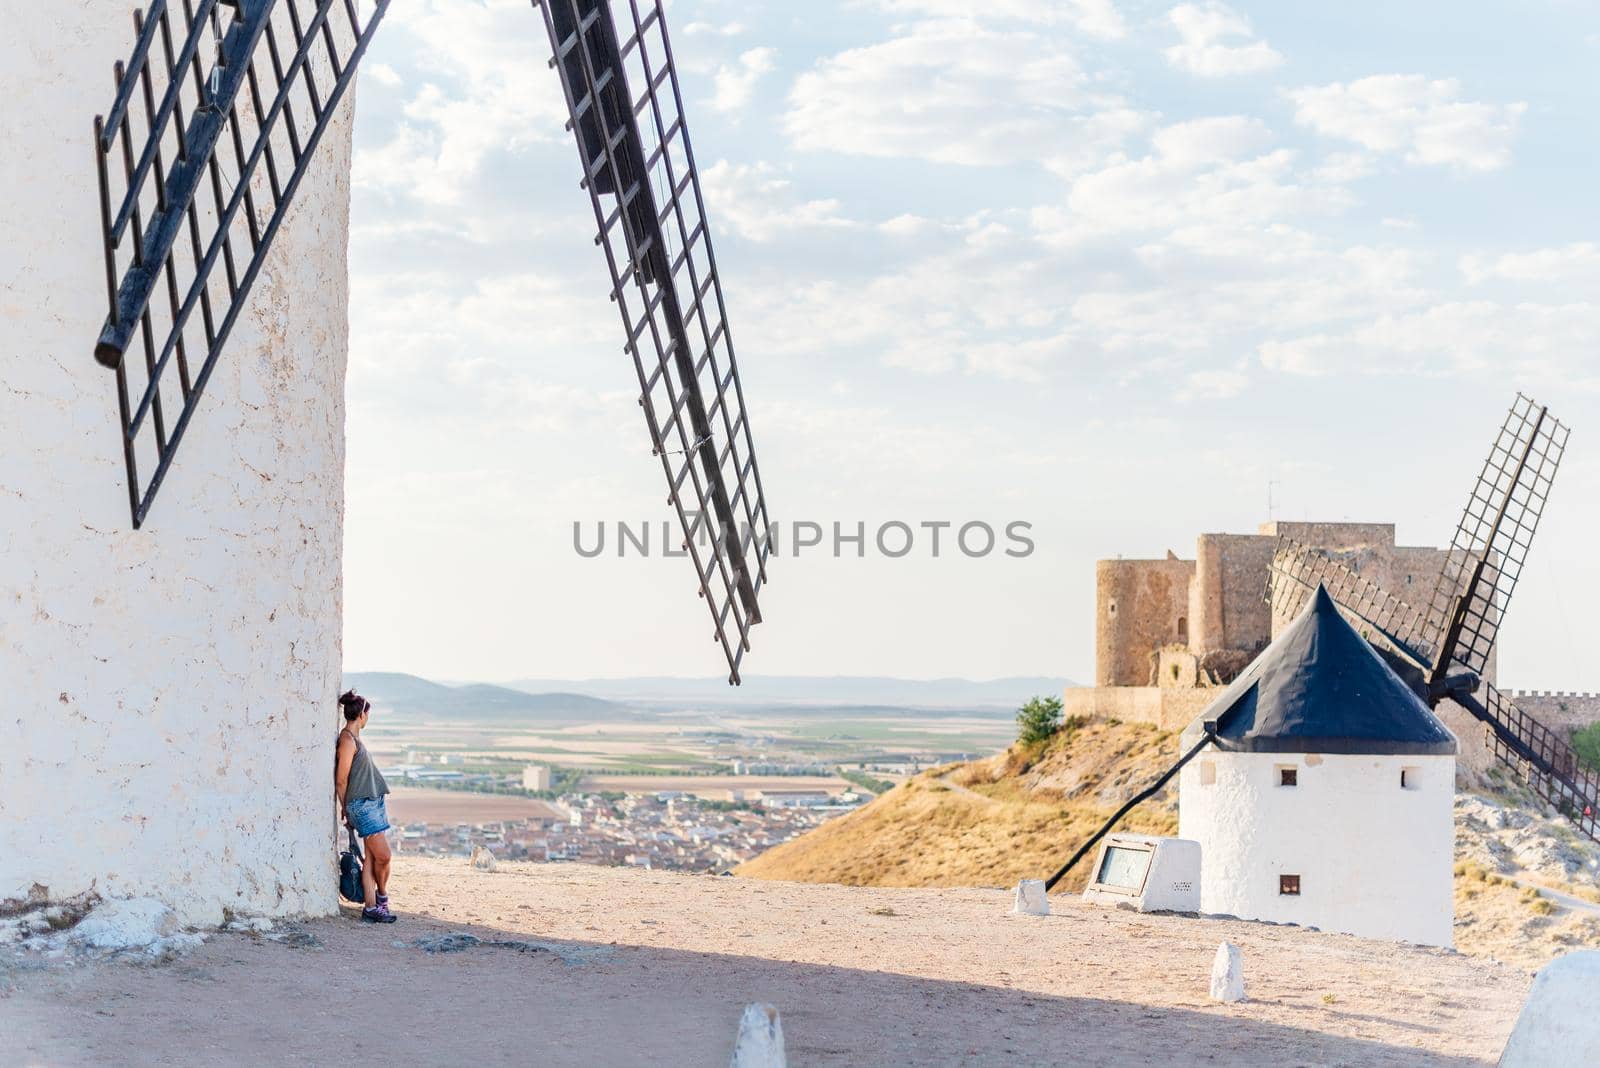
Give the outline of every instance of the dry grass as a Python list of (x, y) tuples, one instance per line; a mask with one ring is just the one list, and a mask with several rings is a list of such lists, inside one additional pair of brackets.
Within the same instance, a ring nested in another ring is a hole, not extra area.
[[(988, 760), (936, 769), (915, 777), (866, 806), (738, 867), (738, 875), (756, 878), (873, 886), (1008, 886), (1023, 878), (1044, 878), (1127, 799), (1157, 777), (1173, 758), (1175, 737), (1146, 726), (1096, 722), (1067, 731), (1047, 745), (1033, 750), (1016, 747)], [(1164, 834), (1176, 833), (1175, 795), (1166, 791), (1128, 816), (1118, 829)], [(1081, 889), (1086, 864), (1062, 885), (1065, 890)]]
[[(1494, 871), (1475, 859), (1462, 859), (1455, 864), (1455, 943), (1460, 952), (1499, 959), (1534, 971), (1557, 956), (1576, 949), (1600, 947), (1600, 915), (1571, 907), (1551, 898), (1537, 886), (1518, 884), (1539, 874), (1518, 870), (1516, 878)], [(1592, 901), (1593, 888), (1568, 884), (1553, 888)], [(1468, 834), (1458, 826), (1458, 838)]]

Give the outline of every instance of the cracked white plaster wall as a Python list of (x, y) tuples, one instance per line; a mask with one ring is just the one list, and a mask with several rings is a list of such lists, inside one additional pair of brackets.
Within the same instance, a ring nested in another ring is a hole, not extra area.
[(0, 900), (24, 895), (37, 883), (59, 899), (92, 889), (104, 895), (159, 897), (190, 923), (216, 923), (224, 910), (274, 915), (327, 913), (336, 908), (330, 782), (340, 657), (351, 96), (329, 130), (226, 349), (144, 530), (130, 530), (113, 376), (91, 358), (106, 307), (91, 120), (111, 105), (113, 63), (131, 52), (133, 0), (5, 1), (8, 31), (0, 39), (0, 184), (8, 198), (0, 219), (0, 746)]

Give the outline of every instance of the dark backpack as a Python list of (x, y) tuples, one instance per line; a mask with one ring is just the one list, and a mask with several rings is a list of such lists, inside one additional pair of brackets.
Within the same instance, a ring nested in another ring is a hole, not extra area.
[(352, 903), (364, 903), (365, 897), (362, 881), (362, 848), (357, 839), (353, 828), (347, 828), (350, 848), (341, 852), (339, 858), (340, 877), (339, 886), (341, 896)]

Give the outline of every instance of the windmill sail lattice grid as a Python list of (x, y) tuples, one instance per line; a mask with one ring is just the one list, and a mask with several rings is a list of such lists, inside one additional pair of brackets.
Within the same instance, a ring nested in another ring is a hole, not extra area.
[(1519, 394), (1496, 438), (1471, 493), (1428, 608), (1428, 629), (1445, 643), (1435, 669), (1441, 677), (1459, 670), (1481, 677), (1485, 673), (1502, 616), (1523, 567), (1567, 442), (1568, 429), (1529, 398)]
[(1600, 774), (1584, 765), (1565, 737), (1536, 720), (1484, 679), (1499, 627), (1542, 516), (1568, 437), (1568, 429), (1535, 402), (1519, 393), (1474, 485), (1426, 611), (1418, 611), (1361, 576), (1333, 553), (1280, 537), (1268, 576), (1267, 597), (1277, 618), (1295, 615), (1320, 582), (1337, 604), (1375, 643), (1393, 648), (1425, 674), (1417, 683), (1431, 706), (1452, 699), (1483, 723), (1490, 752), (1593, 839), (1600, 840)]
[(1427, 620), (1419, 610), (1392, 596), (1323, 549), (1305, 546), (1286, 536), (1280, 536), (1269, 571), (1267, 597), (1275, 615), (1285, 618), (1297, 616), (1319, 584), (1324, 585), (1337, 606), (1356, 622), (1370, 640), (1375, 635), (1422, 667), (1427, 667), (1437, 639), (1426, 631)]
[[(366, 0), (371, 12), (363, 23), (356, 0), (154, 0), (135, 17), (132, 57), (115, 66), (112, 107), (94, 123), (109, 312), (94, 353), (115, 373), (132, 525), (142, 527), (287, 211), (390, 0)], [(611, 281), (610, 295), (621, 311), (654, 452), (659, 457), (715, 631), (736, 684), (766, 576), (769, 519), (662, 7), (659, 0), (533, 0), (541, 9), (566, 97)]]
[(1593, 840), (1600, 841), (1600, 775), (1583, 763), (1566, 739), (1521, 709), (1490, 684), (1484, 683), (1480, 695), (1471, 695), (1461, 701), (1487, 724), (1489, 744), (1496, 758), (1516, 772), (1540, 796), (1550, 803)]
[[(115, 370), (132, 525), (142, 526), (321, 138), (354, 77), (355, 69), (390, 2), (378, 0), (364, 23), (353, 0), (184, 0), (177, 9), (165, 0), (156, 0), (134, 16), (135, 45), (129, 61), (115, 65), (112, 109), (94, 122), (109, 312), (95, 351), (98, 361)], [(141, 359), (127, 359), (129, 348), (138, 348)]]
[(704, 597), (735, 683), (751, 627), (762, 620), (757, 597), (764, 582), (770, 525), (730, 333), (668, 34), (659, 0), (544, 0), (541, 6), (561, 79), (598, 228), (596, 242), (604, 251), (627, 339), (625, 346), (636, 367), (645, 417)]

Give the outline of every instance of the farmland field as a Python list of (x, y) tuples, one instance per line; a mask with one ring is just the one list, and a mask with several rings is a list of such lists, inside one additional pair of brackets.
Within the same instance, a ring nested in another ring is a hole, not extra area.
[(705, 800), (730, 800), (732, 791), (767, 791), (824, 790), (830, 794), (837, 794), (852, 788), (851, 784), (839, 777), (805, 776), (671, 776), (595, 775), (582, 778), (581, 789), (597, 792), (653, 793), (665, 791), (679, 791), (693, 794)]
[(490, 686), (447, 687), (404, 676), (371, 676), (375, 712), (363, 736), (380, 764), (411, 784), (490, 793), (521, 793), (522, 771), (529, 764), (549, 767), (552, 794), (575, 791), (693, 792), (709, 800), (728, 800), (729, 792), (821, 788), (840, 793), (851, 787), (841, 774), (848, 773), (862, 785), (896, 781), (925, 767), (979, 757), (1004, 748), (1015, 735), (1014, 711), (1005, 707), (912, 707), (883, 703), (734, 703), (635, 697), (604, 699), (579, 693), (533, 695)]
[(391, 820), (397, 824), (416, 823), (441, 824), (477, 824), (496, 821), (513, 821), (539, 817), (561, 818), (561, 812), (549, 803), (530, 798), (406, 787), (399, 787), (388, 796), (388, 809)]

